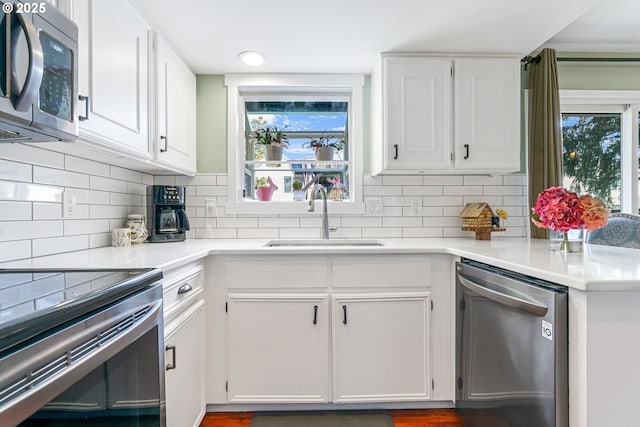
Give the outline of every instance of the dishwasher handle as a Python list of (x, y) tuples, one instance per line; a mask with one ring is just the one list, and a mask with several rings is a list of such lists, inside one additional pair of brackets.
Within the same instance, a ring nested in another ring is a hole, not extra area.
[(466, 288), (478, 294), (496, 302), (516, 309), (522, 310), (540, 317), (544, 317), (548, 311), (548, 306), (534, 302), (525, 300), (517, 297), (493, 290), (474, 282), (461, 274), (462, 273), (457, 273), (458, 281)]

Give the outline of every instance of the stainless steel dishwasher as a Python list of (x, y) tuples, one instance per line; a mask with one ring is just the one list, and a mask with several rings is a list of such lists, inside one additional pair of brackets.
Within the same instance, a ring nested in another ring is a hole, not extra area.
[(457, 382), (456, 407), (465, 422), (475, 425), (498, 427), (568, 427), (568, 365), (567, 288), (559, 285), (473, 261), (464, 260), (456, 264), (456, 293), (457, 297), (456, 332), (456, 364)]

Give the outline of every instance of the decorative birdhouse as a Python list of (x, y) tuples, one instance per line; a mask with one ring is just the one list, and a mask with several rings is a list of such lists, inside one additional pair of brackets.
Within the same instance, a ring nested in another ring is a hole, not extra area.
[(474, 231), (476, 240), (491, 240), (491, 231), (504, 231), (504, 228), (496, 227), (494, 219), (495, 214), (488, 203), (480, 202), (478, 203), (468, 203), (461, 212), (459, 216), (463, 220), (462, 230), (467, 231)]

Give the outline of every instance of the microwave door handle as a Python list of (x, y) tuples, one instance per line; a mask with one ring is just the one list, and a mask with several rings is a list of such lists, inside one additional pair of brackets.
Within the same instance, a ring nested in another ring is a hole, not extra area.
[[(35, 27), (25, 16), (31, 16), (27, 14), (16, 13), (18, 25), (12, 26), (11, 47), (12, 66), (11, 75), (11, 85), (12, 89), (11, 96), (12, 102), (16, 111), (28, 111), (37, 98), (42, 80), (44, 63), (43, 58), (43, 50)], [(29, 65), (25, 83), (21, 91), (17, 93), (19, 85), (15, 62), (19, 33), (21, 29), (24, 31), (29, 51)]]
[(541, 317), (545, 316), (549, 308), (545, 305), (537, 303), (538, 302), (529, 301), (488, 288), (470, 280), (458, 272), (458, 279), (461, 285), (470, 290), (484, 297), (503, 305), (524, 311)]

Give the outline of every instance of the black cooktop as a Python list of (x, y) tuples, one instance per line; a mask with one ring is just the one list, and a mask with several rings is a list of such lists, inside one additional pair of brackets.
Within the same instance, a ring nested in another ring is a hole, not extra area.
[(0, 352), (72, 320), (111, 304), (156, 282), (163, 278), (159, 269), (115, 270), (0, 270)]

